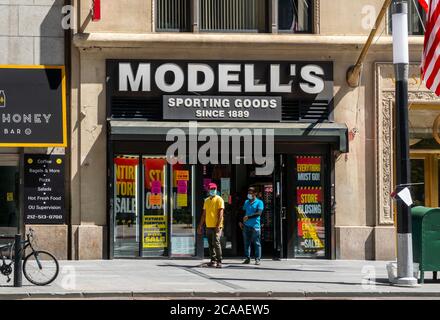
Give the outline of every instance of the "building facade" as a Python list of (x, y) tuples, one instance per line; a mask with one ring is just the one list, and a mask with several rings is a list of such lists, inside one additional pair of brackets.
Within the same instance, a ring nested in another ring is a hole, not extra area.
[[(271, 258), (392, 259), (396, 256), (395, 216), (391, 194), (394, 188), (394, 157), (393, 112), (394, 90), (391, 27), (388, 18), (380, 27), (380, 36), (375, 40), (363, 65), (359, 86), (351, 89), (346, 82), (346, 70), (354, 64), (383, 4), (382, 0), (357, 1), (341, 0), (253, 0), (240, 2), (223, 0), (114, 0), (102, 2), (99, 17), (91, 1), (72, 1), (74, 26), (71, 31), (69, 144), (68, 151), (68, 218), (63, 225), (33, 225), (52, 238), (47, 244), (62, 257), (76, 259), (204, 257), (207, 241), (196, 232), (207, 184), (215, 181), (226, 206), (224, 235), (221, 242), (226, 256), (241, 256), (242, 240), (238, 224), (246, 189), (250, 184), (256, 187), (266, 206), (262, 220), (263, 257)], [(415, 198), (427, 205), (438, 206), (438, 150), (431, 123), (439, 113), (439, 100), (422, 85), (418, 70), (423, 44), (422, 29), (416, 7), (410, 7), (410, 75), (412, 165), (413, 179), (425, 183), (424, 188), (418, 187)], [(246, 152), (248, 146), (262, 149), (261, 157)], [(258, 171), (271, 163), (271, 153), (274, 170), (259, 175)], [(238, 136), (242, 141), (234, 154), (234, 138)], [(177, 149), (179, 138), (186, 139)]]
[[(68, 175), (59, 175), (56, 211), (62, 212), (56, 225), (45, 224), (52, 223), (48, 217), (52, 212), (48, 204), (43, 206), (44, 200), (31, 200), (24, 195), (33, 196), (55, 197), (54, 193), (48, 189), (36, 195), (30, 195), (30, 189), (25, 189), (25, 181), (29, 182), (30, 175), (26, 174), (25, 158), (29, 167), (32, 162), (56, 157), (61, 166), (68, 168), (64, 160), (68, 160), (66, 149), (67, 143), (67, 102), (69, 94), (67, 90), (65, 71), (70, 48), (66, 49), (65, 31), (62, 26), (64, 0), (36, 1), (32, 0), (20, 1), (7, 0), (0, 2), (0, 111), (1, 115), (0, 152), (0, 234), (12, 236), (18, 232), (22, 234), (32, 225), (38, 235), (35, 240), (37, 245), (51, 248), (58, 257), (67, 259), (68, 253), (67, 239), (68, 235), (68, 218), (65, 214), (68, 210), (68, 187), (70, 180)], [(36, 179), (43, 178), (43, 174), (38, 174)]]

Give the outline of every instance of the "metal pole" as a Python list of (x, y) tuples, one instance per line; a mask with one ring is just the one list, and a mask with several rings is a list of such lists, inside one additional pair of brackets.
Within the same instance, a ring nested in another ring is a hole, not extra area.
[(14, 257), (14, 287), (22, 287), (22, 241), (21, 234), (16, 234), (15, 236)]
[(372, 44), (373, 40), (377, 33), (379, 27), (382, 22), (385, 15), (390, 5), (392, 0), (385, 0), (380, 12), (379, 13), (373, 28), (370, 33), (366, 43), (363, 48), (357, 61), (355, 65), (351, 66), (347, 71), (346, 80), (349, 86), (354, 88), (359, 86), (360, 74), (362, 67), (364, 61), (368, 52), (368, 51)]
[[(406, 0), (393, 0), (392, 9), (393, 37), (393, 62), (395, 67), (396, 87), (396, 127), (397, 131), (396, 136), (396, 167), (398, 192), (410, 183), (409, 141), (408, 124), (408, 81), (409, 59), (408, 36), (408, 5)], [(412, 232), (410, 207), (405, 204), (401, 199), (397, 199), (397, 230), (398, 234), (397, 253), (397, 277), (395, 281), (395, 285), (413, 286), (417, 285), (417, 279), (414, 278), (413, 267), (412, 236)]]

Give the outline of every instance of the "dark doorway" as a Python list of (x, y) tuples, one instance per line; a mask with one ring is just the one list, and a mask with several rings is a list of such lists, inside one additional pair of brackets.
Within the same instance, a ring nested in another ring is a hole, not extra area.
[(5, 235), (12, 236), (16, 233), (18, 229), (20, 201), (19, 194), (19, 169), (18, 160), (7, 160), (1, 159), (0, 162), (0, 233)]

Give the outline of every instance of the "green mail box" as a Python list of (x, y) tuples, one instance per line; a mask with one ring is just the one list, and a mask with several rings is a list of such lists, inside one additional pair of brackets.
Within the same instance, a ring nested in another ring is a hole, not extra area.
[(440, 271), (440, 208), (431, 208), (420, 206), (411, 209), (412, 217), (412, 228), (413, 252), (414, 262), (419, 264), (420, 278), (420, 282), (424, 283), (424, 271), (433, 271), (434, 279), (437, 280), (437, 271)]

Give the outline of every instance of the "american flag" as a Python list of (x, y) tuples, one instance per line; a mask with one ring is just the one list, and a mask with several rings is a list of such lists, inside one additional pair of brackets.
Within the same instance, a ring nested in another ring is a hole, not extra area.
[(429, 3), (428, 5), (429, 0), (419, 0), (420, 5), (423, 7), (426, 12), (428, 12), (429, 8)]
[(427, 9), (427, 17), (423, 56), (421, 68), (422, 70), (422, 77), (426, 84), (427, 88), (431, 90), (440, 96), (440, 0), (419, 0), (422, 6)]

